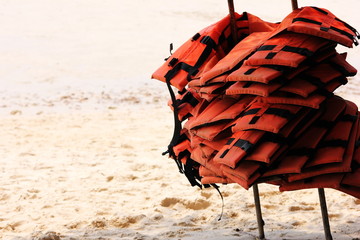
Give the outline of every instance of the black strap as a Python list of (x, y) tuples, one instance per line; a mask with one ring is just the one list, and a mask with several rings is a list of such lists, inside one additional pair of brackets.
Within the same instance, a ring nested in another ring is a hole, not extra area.
[(240, 148), (246, 152), (248, 152), (253, 146), (253, 144), (246, 140), (240, 139), (238, 139), (234, 145), (235, 146), (239, 148)]
[(256, 50), (258, 51), (269, 51), (274, 49), (277, 45), (263, 45)]
[(265, 111), (265, 114), (269, 114), (278, 116), (283, 118), (290, 119), (294, 116), (294, 114), (290, 112), (290, 111), (286, 109), (274, 108), (270, 108)]
[[(212, 38), (208, 36), (204, 36), (200, 42), (206, 45), (206, 46), (202, 53), (197, 61), (194, 66), (192, 66), (184, 62), (180, 62), (177, 64), (170, 70), (166, 73), (165, 78), (168, 82), (169, 81), (181, 70), (188, 72), (187, 80), (191, 82), (191, 77), (197, 74), (199, 70), (198, 70), (201, 66), (206, 60), (209, 56), (214, 48), (216, 47), (216, 43)], [(172, 59), (170, 62), (173, 61)]]
[(244, 88), (248, 88), (254, 83), (252, 82), (246, 82), (243, 87)]
[(192, 93), (188, 91), (182, 99), (178, 99), (177, 102), (178, 100), (178, 106), (184, 103), (188, 103), (193, 107), (195, 107), (199, 102), (192, 94)]
[(284, 46), (281, 50), (286, 52), (290, 52), (295, 53), (308, 57), (312, 56), (314, 53), (306, 48), (295, 47), (289, 46)]
[(319, 148), (330, 147), (342, 147), (346, 148), (348, 144), (348, 141), (339, 139), (332, 139), (334, 140), (329, 140), (320, 142), (317, 147)]
[(271, 132), (267, 132), (262, 139), (262, 142), (271, 142), (281, 144), (285, 144), (287, 141), (287, 139), (281, 135), (280, 134), (276, 134)]
[(328, 129), (334, 126), (334, 122), (333, 121), (321, 120), (317, 120), (314, 124), (316, 127)]
[(288, 156), (311, 156), (315, 153), (315, 149), (311, 148), (308, 148), (304, 147), (302, 148), (298, 148), (289, 150), (287, 153)]
[[(322, 22), (320, 22), (313, 20), (305, 18), (294, 18), (293, 21), (293, 23), (298, 21), (310, 23), (315, 24), (321, 26), (322, 24)], [(330, 29), (338, 32), (339, 33), (346, 36), (352, 40), (354, 40), (354, 35), (351, 34), (345, 31), (332, 26), (331, 25)], [(326, 28), (322, 27), (319, 29), (323, 31), (328, 31), (329, 29), (330, 28)], [(355, 44), (357, 43), (355, 42), (354, 42)]]
[(360, 147), (360, 139), (356, 141), (355, 144), (355, 148), (356, 148)]
[(323, 82), (322, 82), (320, 78), (309, 75), (309, 74), (304, 73), (299, 76), (302, 80), (303, 79), (319, 88), (322, 88), (326, 86), (327, 85)]
[(358, 116), (356, 115), (344, 114), (346, 115), (341, 116), (339, 119), (339, 121), (344, 121), (355, 122), (357, 120)]
[(252, 69), (248, 69), (244, 74), (245, 75), (249, 75), (253, 73), (257, 68), (250, 68)]
[(174, 127), (173, 136), (168, 146), (168, 149), (162, 154), (164, 155), (168, 153), (171, 158), (173, 158), (177, 165), (180, 173), (184, 173), (184, 169), (182, 163), (176, 156), (173, 150), (173, 148), (178, 142), (181, 134), (182, 125), (180, 120), (178, 116), (178, 103), (177, 103), (175, 95), (170, 84), (170, 80), (167, 79), (166, 82), (167, 87), (171, 97), (173, 109), (174, 123)]
[(220, 215), (218, 219), (219, 222), (222, 218), (224, 209), (224, 199), (222, 194), (220, 190), (218, 185), (214, 184), (209, 184), (216, 189), (220, 196), (222, 201), (222, 210)]
[[(263, 113), (266, 114), (275, 115), (284, 118), (289, 119), (293, 118), (294, 114), (290, 112), (290, 111), (286, 109), (274, 108), (269, 108)], [(253, 115), (257, 113), (262, 109), (260, 108), (253, 108), (243, 113), (242, 116)], [(251, 124), (255, 124), (260, 118), (260, 116), (254, 116), (250, 122), (248, 123)]]
[(197, 180), (200, 180), (199, 171), (198, 173), (198, 168), (194, 166), (198, 165), (199, 164), (190, 158), (188, 158), (185, 165), (184, 173), (187, 178), (192, 186), (197, 186), (200, 188), (202, 188), (202, 184)]
[(226, 149), (220, 156), (220, 158), (224, 158), (229, 151), (229, 149)]
[(224, 145), (229, 145), (236, 139), (234, 138), (229, 138), (226, 144)]
[(258, 113), (261, 108), (255, 108), (251, 109), (247, 111), (240, 115), (242, 116), (253, 115), (257, 113)]

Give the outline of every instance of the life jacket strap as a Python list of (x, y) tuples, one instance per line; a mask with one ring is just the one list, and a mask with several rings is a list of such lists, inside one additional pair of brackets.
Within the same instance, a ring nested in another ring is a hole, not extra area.
[(312, 148), (308, 148), (304, 147), (302, 148), (298, 148), (289, 150), (287, 153), (288, 156), (312, 156), (316, 151), (316, 150)]
[(346, 148), (348, 144), (348, 141), (340, 139), (336, 139), (332, 140), (329, 140), (320, 142), (318, 146), (317, 146), (318, 148), (333, 147), (341, 147)]
[[(324, 27), (321, 27), (321, 25), (324, 23), (316, 21), (311, 19), (303, 18), (299, 17), (301, 18), (294, 18), (292, 22), (304, 22), (319, 25), (320, 27), (320, 30), (323, 31), (327, 32), (330, 29), (339, 33), (349, 38), (350, 39), (352, 39), (355, 45), (358, 45), (358, 41), (355, 39), (353, 35), (345, 31), (332, 26), (328, 28)], [(354, 29), (355, 30), (355, 34), (358, 32)], [(350, 29), (350, 30), (354, 31), (351, 29)], [(358, 35), (357, 37), (359, 37)]]

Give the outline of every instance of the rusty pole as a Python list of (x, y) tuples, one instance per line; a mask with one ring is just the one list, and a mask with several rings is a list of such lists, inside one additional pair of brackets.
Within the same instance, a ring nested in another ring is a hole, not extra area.
[(292, 2), (292, 8), (293, 10), (298, 9), (298, 4), (297, 0), (291, 0)]
[(233, 0), (228, 0), (228, 4), (230, 17), (230, 23), (231, 33), (234, 44), (235, 46), (238, 41), (237, 35), (236, 22), (234, 6), (234, 4)]

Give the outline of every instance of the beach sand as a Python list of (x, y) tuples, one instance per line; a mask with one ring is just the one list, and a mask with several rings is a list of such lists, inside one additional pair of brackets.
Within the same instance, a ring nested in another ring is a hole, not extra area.
[[(227, 14), (227, 3), (211, 0), (205, 2), (188, 0), (168, 1), (163, 0), (149, 1), (82, 0), (76, 1), (14, 0), (0, 3), (0, 82), (2, 86), (0, 90), (0, 191), (0, 239), (13, 240), (50, 240), (181, 239), (240, 240), (257, 239), (257, 225), (252, 190), (247, 191), (235, 184), (219, 186), (225, 201), (222, 219), (218, 220), (222, 211), (222, 203), (219, 193), (213, 188), (204, 189), (192, 188), (184, 176), (180, 174), (173, 160), (161, 155), (172, 136), (173, 126), (172, 113), (167, 105), (168, 95), (165, 84), (149, 78), (152, 73), (169, 54), (169, 43), (173, 42), (176, 47), (199, 30)], [(259, 184), (266, 235), (267, 239), (324, 239), (317, 189), (280, 193), (275, 185)], [(360, 238), (360, 200), (335, 190), (325, 189), (333, 239), (351, 240)], [(239, 12), (248, 11), (270, 21), (279, 21), (290, 12), (290, 3), (278, 0), (270, 6), (264, 6), (264, 1), (240, 1), (234, 1)], [(358, 0), (347, 1), (354, 6), (344, 6), (342, 1), (323, 1), (315, 5), (326, 8), (359, 29)], [(360, 77), (355, 77), (337, 91), (339, 95), (360, 104)], [(349, 50), (349, 62), (360, 70), (360, 47)], [(315, 4), (304, 0), (300, 5)]]

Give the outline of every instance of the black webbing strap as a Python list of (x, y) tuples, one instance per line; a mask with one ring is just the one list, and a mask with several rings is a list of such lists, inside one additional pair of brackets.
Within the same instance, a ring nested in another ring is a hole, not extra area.
[(170, 80), (181, 70), (183, 70), (189, 73), (190, 72), (194, 72), (194, 67), (186, 63), (182, 62), (176, 64), (172, 69), (167, 72), (165, 76), (164, 76), (166, 80)]
[(357, 120), (358, 116), (356, 115), (344, 114), (346, 115), (341, 116), (339, 119), (339, 121), (344, 121), (355, 122)]
[(314, 85), (319, 88), (323, 88), (327, 85), (323, 82), (322, 82), (320, 78), (309, 75), (309, 74), (304, 73), (299, 76), (299, 77), (304, 80), (305, 80), (313, 85)]
[(287, 141), (287, 139), (281, 135), (280, 134), (276, 134), (271, 132), (267, 132), (261, 140), (261, 142), (270, 142), (280, 144), (285, 144)]
[(211, 53), (212, 49), (216, 47), (215, 41), (213, 41), (210, 37), (206, 36), (200, 42), (206, 45), (204, 50), (194, 66), (190, 66), (190, 65), (183, 62), (176, 64), (173, 69), (169, 70), (165, 77), (168, 90), (170, 94), (173, 108), (174, 124), (174, 129), (173, 136), (168, 146), (168, 150), (162, 154), (164, 155), (167, 154), (174, 159), (179, 169), (180, 173), (184, 173), (185, 171), (181, 162), (176, 156), (173, 150), (173, 147), (178, 144), (182, 127), (181, 121), (178, 116), (178, 102), (171, 86), (171, 79), (181, 70), (188, 72), (188, 80), (192, 75), (197, 73), (199, 67), (204, 63)]
[(257, 113), (262, 109), (260, 108), (255, 108), (251, 109), (247, 111), (240, 115), (242, 116), (253, 115)]
[[(191, 82), (191, 77), (197, 74), (199, 70), (198, 70), (201, 66), (206, 60), (208, 58), (212, 51), (216, 46), (216, 42), (208, 36), (204, 36), (200, 42), (206, 45), (206, 46), (202, 53), (198, 59), (194, 66), (192, 66), (184, 62), (179, 62), (176, 58), (175, 62), (178, 62), (174, 67), (166, 73), (165, 78), (167, 80), (171, 80), (180, 70), (184, 70), (188, 73), (187, 80)], [(173, 59), (168, 63), (170, 64), (173, 60)]]
[(202, 188), (202, 184), (198, 181), (200, 178), (198, 170), (198, 169), (194, 166), (198, 164), (193, 160), (190, 158), (188, 158), (185, 165), (184, 166), (184, 173), (187, 178), (192, 186), (197, 186), (200, 188)]
[(258, 51), (269, 51), (274, 49), (277, 45), (263, 45), (256, 50)]
[(315, 120), (314, 126), (318, 127), (319, 128), (323, 128), (328, 129), (333, 127), (334, 126), (334, 122), (333, 121), (321, 120), (317, 120), (316, 122)]
[(298, 148), (289, 150), (287, 153), (288, 156), (311, 156), (315, 153), (315, 149), (311, 148), (308, 148), (304, 147), (302, 148)]
[(229, 139), (228, 139), (227, 143), (224, 145), (230, 145), (235, 139), (236, 138), (231, 138)]
[(270, 108), (265, 111), (265, 114), (269, 114), (278, 116), (283, 118), (290, 119), (294, 116), (294, 114), (290, 112), (290, 111), (286, 109), (274, 108)]
[(177, 102), (178, 102), (178, 106), (179, 106), (184, 103), (188, 103), (193, 107), (195, 107), (199, 102), (192, 94), (191, 92), (186, 92), (186, 93), (182, 99), (178, 99)]
[(222, 201), (222, 210), (220, 215), (218, 219), (219, 222), (222, 218), (224, 210), (224, 198), (219, 188), (220, 187), (215, 184), (209, 184), (216, 189), (220, 196)]
[[(290, 111), (286, 109), (274, 108), (269, 108), (263, 113), (266, 114), (275, 115), (284, 118), (289, 119), (293, 118), (294, 114), (290, 112)], [(241, 116), (254, 115), (258, 113), (261, 109), (262, 108), (253, 108), (255, 109), (251, 109), (243, 113)], [(248, 123), (250, 124), (254, 124), (259, 120), (261, 116), (254, 116), (250, 122)]]
[(357, 140), (355, 143), (355, 148), (356, 148), (360, 147), (360, 140)]
[(221, 154), (220, 158), (224, 158), (229, 151), (229, 149), (227, 149)]
[(253, 146), (253, 144), (246, 140), (240, 139), (238, 139), (234, 145), (235, 146), (239, 148), (240, 148), (246, 152), (248, 152)]
[(178, 116), (178, 103), (177, 103), (175, 95), (170, 84), (170, 79), (168, 80), (167, 78), (166, 82), (168, 89), (169, 92), (171, 97), (173, 109), (174, 123), (174, 127), (173, 136), (168, 146), (168, 149), (162, 154), (164, 155), (168, 153), (170, 157), (174, 159), (179, 169), (180, 174), (181, 173), (185, 173), (184, 172), (183, 166), (181, 162), (176, 156), (173, 150), (173, 147), (177, 144), (179, 140), (182, 127), (181, 122)]
[(244, 75), (249, 75), (253, 73), (257, 68), (253, 68), (249, 69), (245, 72), (244, 71)]
[[(295, 47), (286, 45), (280, 51), (290, 52), (295, 53), (308, 57), (312, 56), (314, 53), (306, 48)], [(277, 45), (264, 45), (257, 49), (257, 51), (270, 51), (274, 49)], [(272, 59), (277, 53), (278, 52), (271, 52), (264, 58), (268, 59)]]
[(334, 93), (329, 91), (324, 88), (317, 88), (319, 89), (315, 89), (317, 90), (314, 92), (318, 94), (326, 97), (329, 98), (335, 95), (334, 94)]
[(334, 140), (329, 140), (320, 142), (317, 147), (319, 148), (332, 147), (341, 147), (346, 148), (348, 144), (348, 141), (339, 139), (332, 139)]
[[(352, 40), (353, 40), (356, 45), (358, 45), (357, 41), (356, 40), (353, 35), (345, 31), (332, 26), (330, 28), (320, 27), (320, 30), (323, 31), (327, 32), (330, 29), (335, 31), (341, 34), (346, 36)], [(305, 18), (294, 18), (292, 22), (304, 22), (314, 24), (321, 26), (322, 24), (322, 22), (320, 22), (313, 20)], [(355, 32), (354, 34), (356, 34)]]
[(295, 47), (289, 46), (285, 46), (280, 50), (282, 51), (295, 53), (308, 57), (312, 56), (315, 53), (311, 51), (306, 48)]

